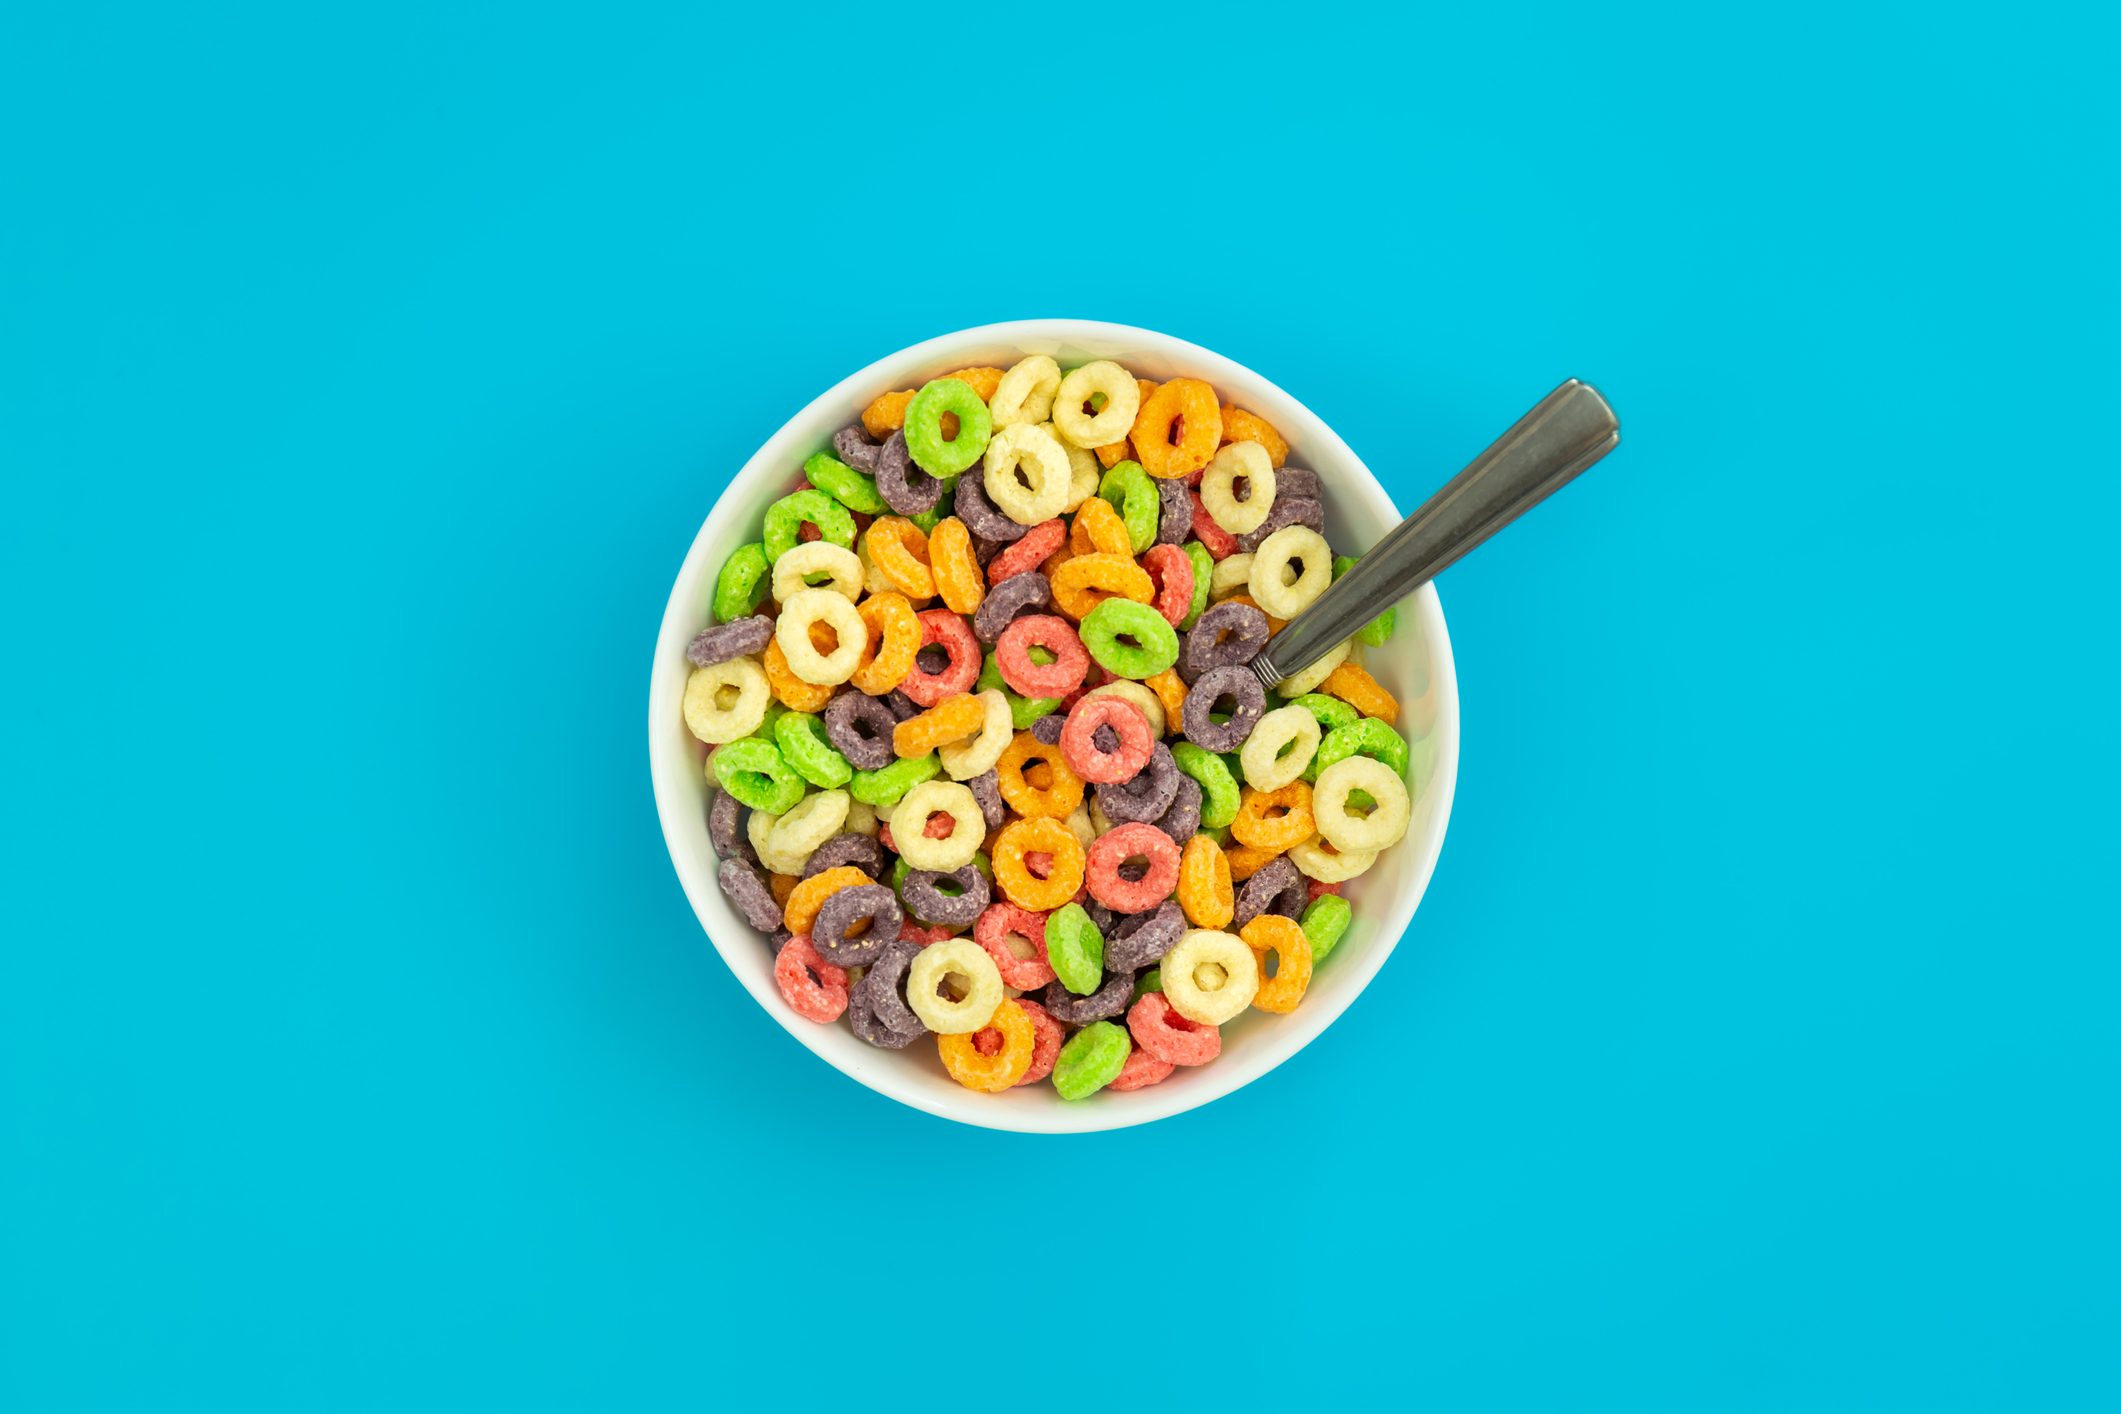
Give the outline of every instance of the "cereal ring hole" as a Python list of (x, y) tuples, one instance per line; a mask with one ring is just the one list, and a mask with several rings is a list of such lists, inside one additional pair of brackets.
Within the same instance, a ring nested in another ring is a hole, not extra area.
[(1203, 962), (1196, 966), (1192, 975), (1195, 987), (1206, 994), (1218, 991), (1228, 983), (1228, 972), (1221, 964), (1213, 962)]
[(940, 675), (951, 665), (952, 659), (947, 647), (939, 643), (924, 645), (915, 655), (916, 667), (922, 672), (931, 676)]

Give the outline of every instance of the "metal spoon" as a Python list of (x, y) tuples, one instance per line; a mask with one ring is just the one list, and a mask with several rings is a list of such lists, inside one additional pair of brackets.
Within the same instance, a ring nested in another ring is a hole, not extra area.
[(1248, 666), (1269, 691), (1356, 632), (1382, 609), (1423, 584), (1599, 460), (1619, 444), (1619, 419), (1592, 386), (1571, 378), (1546, 396), (1428, 501), (1382, 539), (1304, 612), (1276, 635)]

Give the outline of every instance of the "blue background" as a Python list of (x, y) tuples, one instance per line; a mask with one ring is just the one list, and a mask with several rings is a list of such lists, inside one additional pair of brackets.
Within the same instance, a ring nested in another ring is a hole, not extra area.
[[(1445, 1409), (2111, 1409), (2121, 1402), (2112, 722), (2115, 317), (2111, 30), (2049, 6), (1558, 7), (1470, 17), (916, 9), (883, 23), (807, 8), (369, 5), (12, 5), (0, 13), (0, 601), (7, 605), (5, 978), (0, 994), (0, 1404), (10, 1410), (676, 1407), (797, 1391), (865, 1406), (1400, 1396)], [(702, 939), (662, 851), (644, 768), (643, 687), (667, 583), (724, 477), (818, 388), (917, 338), (999, 318), (1065, 313), (1164, 328), (1257, 367), (1323, 414), (1411, 506), (1565, 374), (1598, 382), (1627, 425), (1620, 453), (1442, 581), (1466, 711), (1459, 803), (1434, 886), (1406, 942), (1342, 1025), (1243, 1094), (1152, 1129), (1064, 1142), (973, 1132), (895, 1106), (828, 1072), (756, 1010)]]

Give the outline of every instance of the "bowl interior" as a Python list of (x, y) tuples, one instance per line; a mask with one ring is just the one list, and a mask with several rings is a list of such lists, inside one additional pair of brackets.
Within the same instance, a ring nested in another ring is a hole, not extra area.
[(1338, 553), (1363, 553), (1398, 522), (1401, 514), (1356, 455), (1306, 408), (1271, 383), (1221, 356), (1151, 331), (1079, 321), (1043, 320), (991, 326), (934, 339), (885, 358), (827, 391), (776, 432), (721, 492), (680, 570), (659, 634), (650, 686), (650, 757), (657, 804), (675, 868), (703, 927), (739, 981), (794, 1037), (836, 1067), (874, 1090), (943, 1117), (1004, 1129), (1063, 1132), (1123, 1127), (1176, 1113), (1228, 1093), (1280, 1063), (1335, 1020), (1373, 976), (1410, 921), (1434, 866), (1448, 819), (1457, 758), (1457, 699), (1448, 638), (1434, 589), (1427, 586), (1399, 606), (1399, 631), (1385, 648), (1365, 650), (1365, 665), (1403, 704), (1398, 728), (1411, 744), (1414, 818), (1407, 838), (1342, 890), (1355, 910), (1350, 932), (1316, 973), (1301, 1007), (1286, 1017), (1250, 1012), (1224, 1027), (1222, 1055), (1207, 1067), (1181, 1068), (1158, 1086), (1070, 1103), (1042, 1084), (997, 1096), (972, 1093), (947, 1078), (931, 1043), (892, 1053), (867, 1047), (843, 1022), (823, 1027), (796, 1017), (777, 992), (767, 942), (737, 915), (719, 891), (704, 817), (711, 790), (704, 769), (705, 749), (683, 725), (681, 706), (688, 640), (708, 622), (714, 577), (730, 550), (757, 537), (766, 507), (789, 490), (804, 457), (819, 449), (875, 395), (966, 366), (1006, 366), (1029, 353), (1048, 353), (1065, 367), (1097, 358), (1112, 358), (1144, 378), (1203, 377), (1230, 403), (1262, 415), (1291, 443), (1291, 463), (1316, 469), (1324, 483), (1328, 538)]

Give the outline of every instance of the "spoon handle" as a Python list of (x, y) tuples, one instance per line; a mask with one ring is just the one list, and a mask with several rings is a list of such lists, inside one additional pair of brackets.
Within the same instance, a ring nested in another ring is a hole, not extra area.
[(1274, 637), (1249, 666), (1267, 689), (1312, 663), (1375, 617), (1382, 609), (1423, 584), (1596, 462), (1619, 443), (1619, 423), (1611, 408), (1593, 387), (1572, 377), (1546, 396), (1415, 512), (1383, 538), (1309, 608)]

